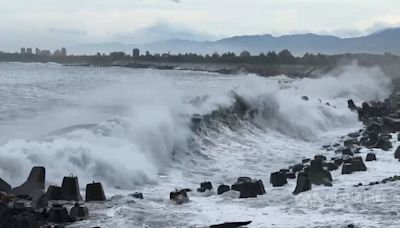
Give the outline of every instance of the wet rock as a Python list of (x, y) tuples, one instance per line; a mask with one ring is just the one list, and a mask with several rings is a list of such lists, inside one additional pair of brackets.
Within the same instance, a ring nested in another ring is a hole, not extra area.
[(308, 158), (304, 158), (303, 160), (302, 158), (302, 162), (303, 164), (308, 163), (312, 160)]
[(20, 186), (12, 189), (9, 193), (11, 194), (28, 196), (32, 198), (37, 198), (41, 197), (44, 193), (45, 185), (45, 168), (43, 167), (33, 167), (31, 171), (27, 180)]
[(388, 151), (393, 148), (392, 143), (388, 140), (386, 140), (382, 138), (380, 138), (377, 143), (373, 146), (373, 148), (377, 148), (381, 149), (385, 151)]
[(394, 156), (396, 159), (400, 159), (400, 147), (399, 145), (395, 151)]
[(94, 183), (87, 184), (86, 189), (85, 201), (87, 202), (92, 201), (105, 201), (106, 199), (104, 191), (101, 183), (97, 183), (93, 182)]
[(359, 142), (357, 138), (354, 138), (350, 139), (344, 141), (344, 146), (347, 147), (352, 147), (354, 145), (359, 145)]
[(353, 152), (350, 150), (352, 149), (346, 148), (342, 150), (342, 154), (344, 155), (348, 155), (353, 156)]
[(333, 171), (338, 169), (339, 168), (338, 165), (333, 162), (326, 162), (328, 163), (324, 163), (324, 167), (326, 167), (328, 171)]
[(387, 117), (385, 117), (381, 120), (383, 120), (383, 127), (384, 125), (385, 129), (388, 129), (388, 131), (393, 133), (396, 132), (400, 131), (400, 120), (396, 119), (394, 119)]
[(285, 174), (286, 178), (289, 179), (296, 179), (296, 174), (293, 172), (289, 172)]
[(226, 192), (230, 191), (230, 186), (222, 184), (222, 185), (219, 186), (217, 190), (218, 195), (220, 195)]
[(208, 190), (210, 190), (208, 191), (212, 190), (213, 186), (212, 188), (212, 183), (210, 182), (204, 182), (200, 184), (200, 188), (197, 189), (197, 192), (201, 192), (202, 193)]
[(144, 199), (143, 194), (139, 192), (134, 192), (136, 193), (129, 194), (130, 197), (138, 199)]
[(325, 161), (327, 160), (326, 156), (322, 155), (315, 155), (314, 158), (314, 160)]
[(323, 165), (322, 160), (312, 160), (311, 163), (311, 165), (307, 171), (309, 172), (309, 178), (312, 183), (312, 184), (319, 185), (332, 186), (332, 182), (331, 184), (332, 178), (329, 172), (329, 171), (323, 169)]
[(89, 215), (89, 211), (87, 207), (80, 205), (78, 203), (74, 205), (75, 206), (71, 208), (69, 216), (72, 217), (79, 219), (79, 220), (87, 218)]
[(367, 169), (367, 168), (364, 163), (361, 157), (353, 157), (351, 165), (352, 165), (352, 169), (353, 173), (355, 171), (366, 171)]
[(376, 155), (373, 153), (368, 153), (366, 157), (366, 161), (368, 162), (372, 161), (376, 161), (377, 159), (376, 160)]
[(285, 173), (277, 172), (273, 173), (272, 173), (270, 177), (270, 182), (273, 186), (274, 187), (280, 187), (285, 185), (289, 182), (287, 182)]
[(31, 214), (20, 214), (15, 217), (15, 228), (39, 228), (39, 224), (37, 219), (35, 215)]
[(310, 101), (309, 100), (308, 96), (302, 96), (302, 98), (301, 96), (302, 100), (306, 101)]
[(350, 133), (347, 135), (351, 138), (357, 138), (361, 135), (360, 134), (359, 132), (352, 132), (354, 133)]
[(11, 190), (11, 187), (7, 182), (0, 178), (0, 191), (3, 192), (7, 193), (8, 192)]
[(298, 172), (302, 170), (303, 170), (304, 166), (303, 164), (297, 164), (292, 167), (293, 172)]
[(210, 228), (236, 228), (249, 225), (251, 222), (252, 221), (249, 221), (245, 222), (231, 222), (220, 224), (215, 225), (211, 225)]
[(80, 193), (79, 186), (78, 178), (71, 175), (72, 176), (66, 177), (64, 177), (63, 180), (61, 188), (62, 192), (62, 200), (71, 201), (81, 201), (82, 199), (82, 197)]
[(332, 158), (335, 165), (339, 166), (343, 164), (343, 158)]
[(353, 172), (352, 168), (352, 164), (350, 163), (344, 163), (342, 167), (342, 174), (351, 174)]
[(353, 111), (356, 111), (360, 108), (357, 107), (352, 99), (351, 99), (347, 101), (348, 104), (348, 108)]
[(231, 188), (232, 190), (241, 192), (240, 193), (240, 197), (238, 198), (252, 198), (265, 194), (265, 189), (263, 184), (261, 180), (253, 180), (250, 178), (239, 178), (237, 182), (238, 183), (233, 184)]
[(189, 199), (186, 191), (184, 190), (177, 190), (173, 192), (170, 192), (170, 200), (174, 201), (178, 204), (181, 204), (189, 202)]
[(62, 192), (61, 187), (51, 185), (51, 186), (48, 187), (46, 194), (47, 199), (50, 200), (61, 200), (62, 198)]
[(55, 204), (49, 211), (48, 214), (48, 219), (50, 222), (59, 223), (65, 223), (71, 221), (71, 219), (68, 214), (68, 212), (66, 208), (60, 205)]
[(297, 182), (296, 187), (293, 193), (295, 195), (299, 194), (303, 192), (311, 190), (311, 182), (309, 178), (309, 174), (305, 172), (299, 172), (297, 178)]

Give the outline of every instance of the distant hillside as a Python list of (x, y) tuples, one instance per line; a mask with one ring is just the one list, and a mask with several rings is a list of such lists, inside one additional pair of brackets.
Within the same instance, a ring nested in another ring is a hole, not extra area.
[(231, 51), (238, 53), (244, 50), (249, 51), (254, 54), (270, 51), (279, 51), (283, 49), (288, 49), (293, 53), (297, 55), (301, 55), (308, 52), (328, 54), (351, 53), (364, 53), (381, 54), (388, 52), (395, 54), (400, 54), (400, 28), (392, 28), (371, 34), (367, 36), (343, 39), (338, 37), (312, 34), (287, 35), (276, 37), (268, 35), (237, 36), (214, 41), (210, 41), (202, 42), (176, 39), (150, 43), (144, 45), (122, 44), (117, 43), (109, 44), (90, 44), (71, 47), (72, 52), (83, 53), (89, 53), (117, 51), (123, 51), (130, 53), (132, 48), (137, 47), (143, 51), (149, 51), (153, 53), (164, 53), (168, 52), (177, 53), (186, 53), (190, 52), (203, 54), (212, 53), (216, 51), (220, 53)]

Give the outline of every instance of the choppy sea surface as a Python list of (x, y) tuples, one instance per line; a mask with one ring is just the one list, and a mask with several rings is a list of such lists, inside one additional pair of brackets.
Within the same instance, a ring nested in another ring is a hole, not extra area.
[[(142, 70), (122, 68), (67, 67), (55, 64), (42, 64), (0, 63), (0, 177), (15, 186), (24, 181), (32, 166), (46, 166), (46, 185), (61, 185), (62, 177), (72, 174), (78, 176), (83, 196), (85, 184), (100, 180), (103, 184), (109, 201), (99, 204), (89, 204), (91, 215), (89, 219), (70, 226), (74, 227), (206, 227), (212, 224), (236, 221), (254, 221), (249, 227), (342, 227), (351, 223), (363, 227), (399, 227), (398, 210), (400, 187), (397, 182), (371, 187), (354, 188), (355, 184), (377, 181), (400, 173), (400, 163), (393, 158), (393, 152), (377, 151), (378, 161), (367, 164), (368, 171), (344, 176), (338, 171), (333, 172), (333, 187), (313, 187), (312, 191), (295, 196), (291, 194), (295, 187), (294, 179), (285, 187), (273, 188), (269, 183), (270, 173), (300, 162), (304, 158), (320, 153), (332, 158), (335, 153), (321, 150), (321, 146), (335, 143), (342, 136), (362, 128), (356, 114), (347, 109), (347, 99), (353, 99), (357, 102), (387, 98), (390, 93), (390, 80), (377, 68), (365, 68), (357, 66), (346, 66), (322, 77), (310, 79), (292, 79), (282, 75), (266, 78), (253, 75), (225, 75), (185, 71)], [(264, 180), (266, 194), (254, 199), (239, 199), (235, 191), (218, 196), (215, 191), (189, 194), (190, 202), (183, 205), (176, 205), (169, 200), (169, 192), (177, 188), (197, 188), (202, 181), (211, 181), (215, 189), (220, 183), (233, 184), (240, 175)], [(143, 192), (145, 200), (132, 199), (129, 194), (135, 192)], [(395, 149), (398, 143), (393, 141)]]

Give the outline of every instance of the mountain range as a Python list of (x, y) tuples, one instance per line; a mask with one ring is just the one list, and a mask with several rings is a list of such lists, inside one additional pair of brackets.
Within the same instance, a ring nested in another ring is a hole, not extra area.
[(226, 52), (234, 52), (239, 53), (244, 50), (246, 50), (254, 54), (258, 54), (261, 52), (276, 51), (278, 52), (284, 49), (289, 49), (294, 55), (301, 55), (307, 52), (327, 54), (358, 53), (364, 53), (381, 54), (385, 53), (400, 54), (400, 28), (390, 28), (365, 36), (350, 38), (340, 38), (335, 36), (323, 35), (319, 35), (310, 33), (306, 34), (286, 35), (276, 37), (271, 35), (252, 35), (231, 37), (214, 41), (197, 41), (177, 39), (172, 39), (140, 45), (117, 43), (83, 44), (68, 48), (74, 53), (98, 53), (96, 52), (107, 53), (113, 51), (124, 51), (130, 54), (133, 48), (139, 48), (142, 52), (149, 51), (152, 53), (190, 53), (209, 54), (215, 52), (223, 53)]

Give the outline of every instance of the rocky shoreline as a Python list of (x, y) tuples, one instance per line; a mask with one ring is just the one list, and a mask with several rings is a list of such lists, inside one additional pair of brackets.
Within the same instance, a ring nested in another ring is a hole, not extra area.
[[(340, 140), (329, 145), (323, 145), (321, 151), (333, 151), (336, 155), (329, 158), (321, 153), (316, 155), (312, 158), (304, 158), (296, 164), (281, 169), (270, 174), (270, 183), (274, 188), (284, 186), (291, 181), (296, 182), (296, 186), (293, 192), (295, 196), (307, 191), (312, 191), (313, 186), (322, 186), (331, 187), (334, 183), (331, 172), (339, 172), (343, 175), (350, 175), (357, 172), (366, 172), (369, 163), (380, 159), (380, 153), (393, 153), (393, 159), (400, 159), (400, 148), (394, 150), (391, 140), (400, 140), (400, 95), (399, 90), (395, 90), (389, 98), (382, 102), (365, 102), (359, 107), (351, 100), (347, 101), (350, 110), (357, 112), (359, 119), (363, 124), (364, 128), (344, 136)], [(107, 200), (101, 183), (87, 183), (85, 199), (81, 196), (78, 178), (73, 176), (64, 176), (61, 186), (49, 186), (45, 193), (45, 180), (46, 172), (45, 167), (33, 167), (29, 176), (24, 184), (13, 188), (5, 181), (0, 178), (0, 227), (28, 228), (33, 227), (62, 227), (90, 217), (90, 213), (84, 202), (100, 203)], [(267, 192), (262, 181), (248, 177), (239, 177), (233, 185), (223, 184), (216, 187), (218, 196), (230, 191), (237, 191), (239, 199), (254, 198)], [(188, 203), (191, 189), (183, 188), (170, 192), (170, 200), (178, 204)], [(370, 187), (400, 180), (400, 176), (392, 176), (379, 180), (372, 180), (368, 183), (354, 183), (354, 188), (365, 186)], [(252, 221), (219, 223), (209, 227), (239, 227), (247, 225)], [(196, 192), (203, 193), (214, 190), (213, 182), (208, 181), (200, 184)], [(144, 198), (143, 193), (133, 193), (132, 197), (139, 200)], [(351, 224), (346, 225), (348, 227), (355, 227)], [(366, 154), (365, 150), (369, 150)]]

